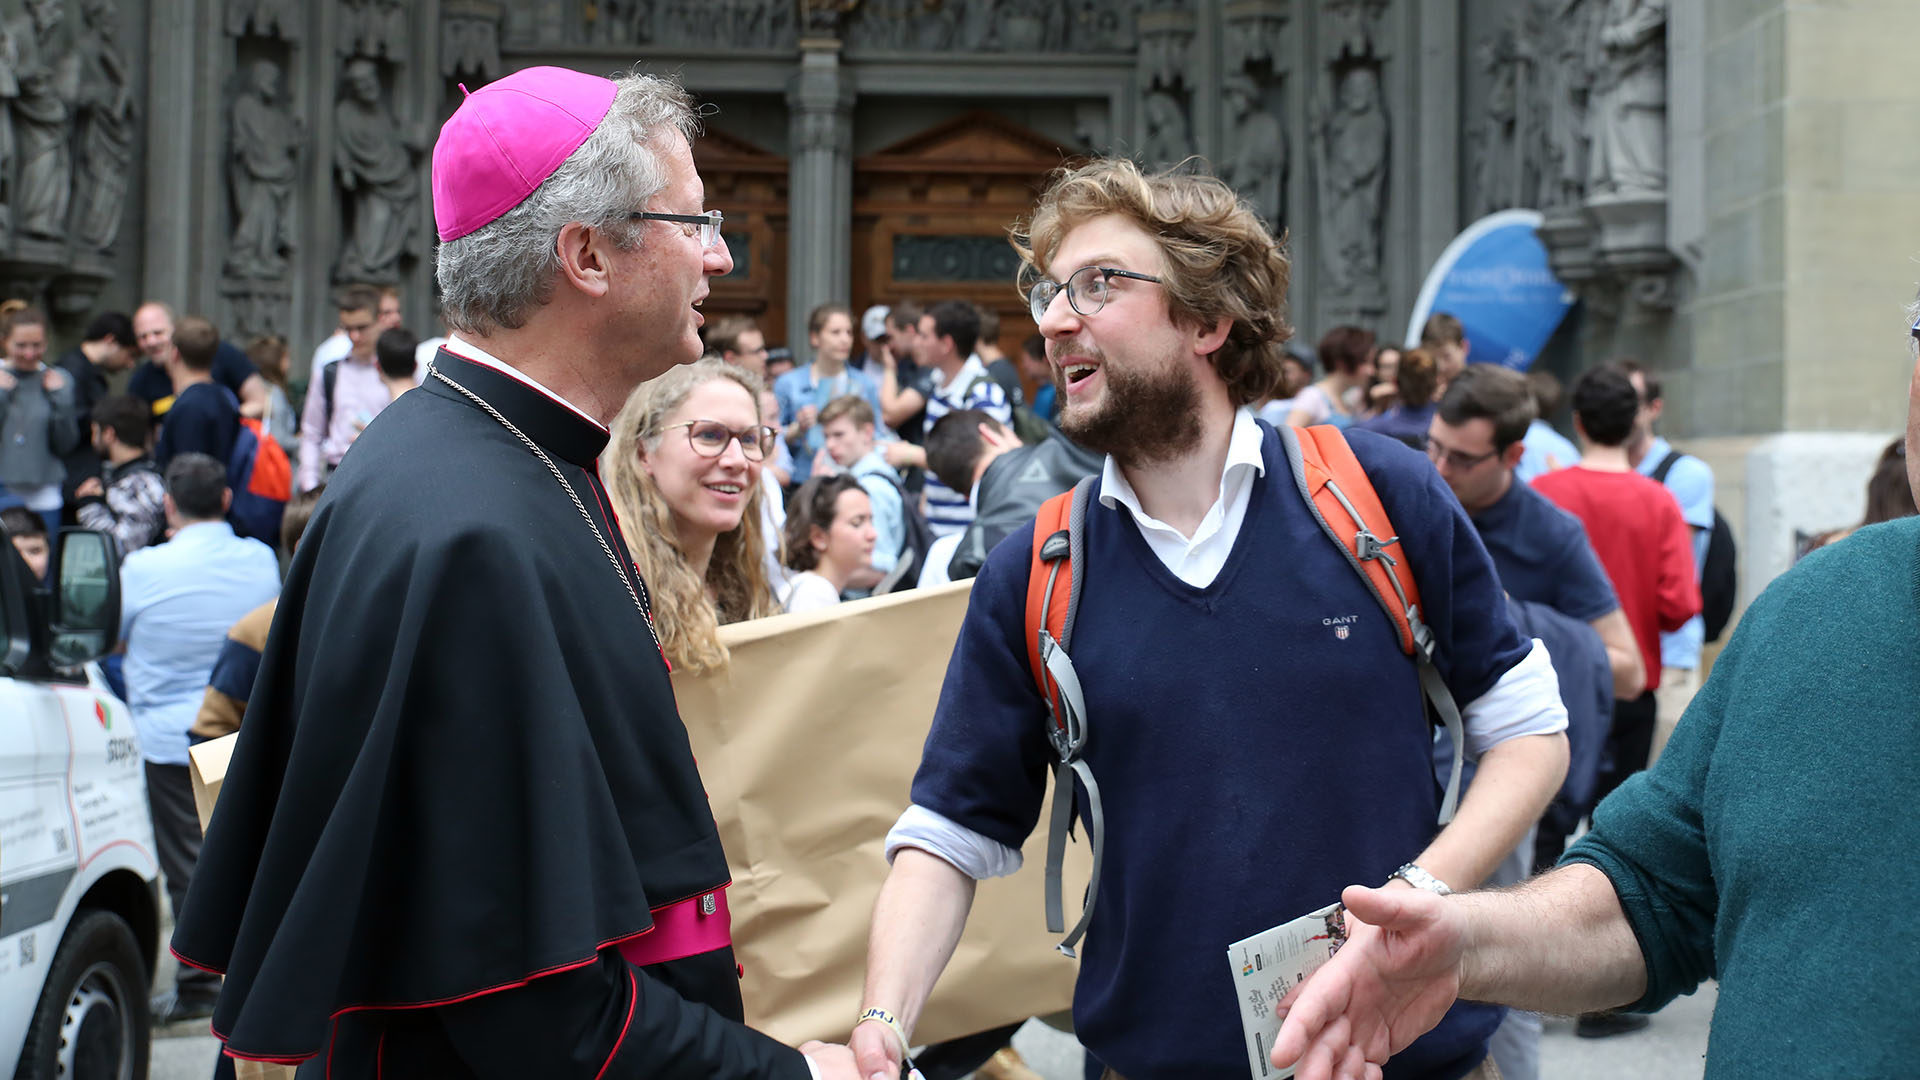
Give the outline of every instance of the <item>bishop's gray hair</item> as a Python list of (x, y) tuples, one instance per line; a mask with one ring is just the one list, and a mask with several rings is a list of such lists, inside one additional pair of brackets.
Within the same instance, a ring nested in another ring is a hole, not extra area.
[(618, 90), (605, 118), (587, 139), (521, 203), (481, 228), (437, 247), (436, 272), (445, 323), (453, 331), (478, 334), (523, 327), (534, 310), (550, 301), (560, 267), (557, 239), (563, 227), (577, 222), (607, 233), (623, 251), (637, 246), (642, 231), (626, 215), (642, 207), (669, 184), (658, 140), (665, 132), (677, 132), (691, 143), (699, 124), (690, 95), (673, 79), (634, 72), (614, 78)]

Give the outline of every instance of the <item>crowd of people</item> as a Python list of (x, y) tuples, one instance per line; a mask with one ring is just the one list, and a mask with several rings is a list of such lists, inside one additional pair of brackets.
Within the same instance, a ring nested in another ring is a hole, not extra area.
[[(529, 69), (469, 96), (441, 135), (434, 193), (447, 335), (404, 328), (397, 289), (348, 286), (297, 394), (282, 339), (229, 344), (213, 323), (156, 301), (93, 319), (76, 348), (48, 362), (49, 320), (21, 303), (0, 307), (0, 527), (41, 579), (63, 522), (108, 532), (123, 556), (122, 678), (147, 762), (148, 797), (184, 963), (161, 1020), (209, 1016), (237, 1056), (325, 1056), (332, 1065), (464, 1061), (464, 1075), (898, 1076), (921, 1008), (964, 923), (974, 882), (1016, 870), (1056, 750), (1104, 863), (1089, 909), (1075, 1022), (1095, 1077), (1234, 1075), (1245, 1066), (1232, 993), (1217, 978), (1219, 946), (1321, 905), (1348, 885), (1355, 936), (1289, 1018), (1274, 1060), (1302, 1058), (1303, 1075), (1392, 1075), (1538, 1077), (1539, 1017), (1493, 1002), (1581, 1012), (1579, 1034), (1604, 1038), (1647, 1023), (1617, 1006), (1660, 1003), (1707, 974), (1700, 941), (1729, 897), (1701, 867), (1699, 812), (1713, 740), (1747, 693), (1719, 663), (1703, 719), (1676, 734), (1725, 619), (1732, 557), (1709, 466), (1662, 439), (1659, 374), (1625, 361), (1591, 366), (1571, 382), (1471, 360), (1468, 327), (1437, 312), (1407, 349), (1348, 324), (1290, 346), (1287, 252), (1225, 183), (1102, 159), (1062, 173), (1014, 235), (1036, 333), (1004, 354), (999, 313), (960, 299), (815, 308), (802, 349), (769, 348), (767, 326), (698, 314), (709, 281), (732, 267), (687, 151), (693, 114), (672, 82)], [(723, 668), (722, 625), (968, 578), (977, 579), (909, 806), (886, 840), (892, 868), (875, 911), (864, 1008), (845, 1047), (783, 1048), (742, 1026), (725, 934), (691, 928), (723, 907), (726, 871), (665, 675)], [(1567, 903), (1569, 935), (1599, 927), (1590, 993), (1409, 962), (1391, 942), (1436, 938), (1454, 956), (1525, 929), (1518, 914), (1442, 898), (1551, 871), (1531, 893)], [(1101, 737), (1063, 749), (1042, 734), (1066, 690), (1025, 648), (1036, 511), (1076, 487), (1073, 670)], [(286, 734), (305, 715), (329, 717), (326, 736), (243, 740), (205, 863), (186, 770), (189, 743), (242, 729), (242, 716)], [(1353, 465), (1327, 467), (1377, 508), (1347, 552), (1306, 492), (1302, 429), (1331, 427)], [(999, 1032), (919, 1056), (928, 1078), (1030, 1076)], [(1895, 442), (1869, 486), (1869, 523), (1915, 513), (1905, 443)], [(291, 476), (270, 536), (235, 504), (275, 453)], [(1359, 567), (1388, 549), (1420, 594), (1399, 620)], [(1669, 856), (1691, 937), (1660, 959)], [(1870, 529), (1807, 566), (1835, 575), (1893, 536)], [(549, 151), (530, 172), (486, 132), (504, 122)], [(1790, 638), (1805, 588), (1765, 608), (1763, 633)], [(650, 209), (615, 213), (597, 193), (609, 175)], [(1274, 730), (1274, 717), (1340, 717), (1338, 741), (1305, 722)], [(1268, 641), (1288, 663), (1249, 666), (1245, 641)], [(1427, 710), (1456, 719), (1457, 742), (1435, 735)], [(1675, 835), (1647, 857), (1636, 829)], [(1750, 634), (1737, 669), (1763, 668)], [(1552, 426), (1565, 396), (1573, 440)]]

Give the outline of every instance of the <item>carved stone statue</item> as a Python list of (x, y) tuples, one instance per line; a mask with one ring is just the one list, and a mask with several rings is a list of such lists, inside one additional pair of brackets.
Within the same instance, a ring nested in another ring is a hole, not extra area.
[[(910, 45), (912, 0), (864, 0), (844, 26), (849, 46), (877, 49), (901, 49)], [(811, 18), (813, 0), (807, 0)]]
[(1323, 54), (1327, 61), (1333, 63), (1381, 58), (1387, 55), (1378, 32), (1380, 21), (1388, 5), (1388, 0), (1326, 0), (1321, 10)]
[(226, 33), (234, 37), (243, 37), (251, 34), (261, 37), (298, 41), (300, 33), (296, 0), (227, 0)]
[(625, 40), (637, 40), (673, 47), (708, 48), (768, 48), (792, 45), (792, 0), (618, 0), (602, 6), (602, 21), (612, 20), (618, 35), (618, 24), (624, 19), (631, 24), (633, 37)]
[(1390, 132), (1377, 71), (1369, 65), (1352, 67), (1340, 78), (1336, 106), (1330, 111), (1317, 99), (1312, 107), (1313, 148), (1319, 164), (1321, 241), (1326, 263), (1324, 268), (1332, 294), (1345, 299), (1356, 312), (1384, 310), (1384, 283), (1381, 272)]
[(383, 57), (395, 60), (405, 60), (409, 55), (409, 37), (404, 0), (342, 0), (342, 13), (337, 51), (340, 55), (350, 57)]
[(1290, 7), (1284, 0), (1228, 0), (1224, 7), (1223, 59), (1228, 70), (1237, 71), (1262, 62), (1276, 70), (1286, 67), (1286, 44)]
[(441, 40), (441, 74), (446, 77), (473, 76), (489, 82), (498, 75), (501, 66), (499, 33), (502, 9), (499, 4), (486, 0), (455, 0), (442, 7)]
[(595, 45), (628, 44), (638, 40), (644, 25), (645, 3), (637, 4), (632, 0), (602, 0), (594, 6), (594, 17), (590, 25), (590, 39)]
[(1195, 153), (1184, 105), (1170, 93), (1156, 91), (1147, 95), (1143, 103), (1145, 122), (1145, 135), (1140, 157), (1150, 166), (1163, 167), (1176, 165)]
[(400, 256), (413, 252), (419, 178), (414, 161), (425, 150), (422, 139), (407, 137), (383, 101), (379, 71), (372, 61), (359, 59), (349, 63), (343, 76), (347, 91), (335, 108), (335, 167), (349, 210), (350, 227), (333, 276), (340, 282), (389, 283), (398, 281)]
[(801, 0), (802, 32), (811, 37), (839, 37), (846, 31), (848, 13), (861, 6), (858, 0)]
[(1604, 0), (1537, 0), (1531, 42), (1525, 50), (1538, 91), (1530, 97), (1543, 103), (1545, 112), (1539, 133), (1523, 132), (1530, 146), (1539, 146), (1539, 193), (1536, 200), (1541, 209), (1577, 205), (1587, 192), (1592, 152), (1591, 97), (1599, 56), (1597, 16)]
[(245, 279), (279, 279), (287, 272), (287, 254), (294, 248), (295, 229), (293, 191), (299, 149), (305, 138), (304, 126), (282, 102), (280, 67), (271, 60), (260, 59), (249, 66), (248, 81), (231, 108), (228, 176), (233, 202), (234, 233), (225, 266), (227, 276)]
[(1279, 232), (1284, 218), (1289, 149), (1281, 122), (1263, 106), (1259, 87), (1245, 74), (1236, 74), (1225, 77), (1222, 87), (1232, 127), (1222, 163), (1221, 176), (1242, 195), (1274, 232)]
[(964, 0), (959, 6), (958, 43), (959, 47), (971, 52), (982, 51), (992, 47), (995, 24), (999, 0)]
[(1079, 102), (1074, 107), (1074, 133), (1076, 139), (1084, 149), (1095, 154), (1106, 155), (1114, 152), (1108, 105), (1102, 102)]
[(1476, 62), (1487, 77), (1488, 88), (1484, 114), (1468, 133), (1469, 181), (1474, 216), (1524, 204), (1522, 173), (1525, 167), (1525, 148), (1520, 124), (1519, 101), (1525, 75), (1511, 26), (1481, 40), (1474, 50)]
[(1195, 14), (1181, 6), (1163, 3), (1158, 9), (1143, 13), (1137, 20), (1139, 43), (1137, 61), (1143, 83), (1150, 88), (1174, 88), (1187, 84), (1191, 47), (1196, 31)]
[(17, 147), (10, 105), (19, 98), (20, 88), (18, 83), (20, 51), (9, 28), (0, 24), (0, 242), (10, 241), (13, 233), (13, 207), (17, 194), (17, 186), (14, 181), (14, 167), (17, 157)]
[(1012, 52), (1055, 52), (1065, 50), (1068, 44), (1066, 7), (1057, 0), (1003, 0), (996, 28), (1000, 48)]
[(111, 249), (119, 231), (132, 173), (133, 118), (131, 76), (118, 42), (119, 7), (115, 0), (82, 0), (82, 14), (85, 30), (79, 38), (78, 165), (73, 224), (75, 240), (93, 251), (103, 253)]
[(1666, 0), (1609, 0), (1599, 36), (1604, 57), (1594, 90), (1594, 140), (1590, 194), (1636, 194), (1665, 192), (1666, 184)]
[(1068, 48), (1075, 53), (1126, 52), (1133, 50), (1135, 39), (1135, 18), (1139, 5), (1137, 0), (1071, 0), (1068, 14), (1067, 31)]
[(64, 240), (73, 185), (71, 104), (78, 94), (78, 56), (55, 56), (54, 50), (64, 15), (62, 0), (28, 0), (26, 13), (6, 23), (6, 32), (17, 53), (18, 94), (11, 109), (20, 166), (14, 214), (17, 231), (26, 235), (53, 240)]

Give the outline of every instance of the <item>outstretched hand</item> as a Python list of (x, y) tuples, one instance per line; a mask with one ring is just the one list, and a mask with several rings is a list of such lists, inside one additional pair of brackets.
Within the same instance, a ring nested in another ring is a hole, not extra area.
[(859, 1024), (853, 1030), (848, 1045), (854, 1056), (860, 1080), (896, 1080), (901, 1074), (903, 1051), (899, 1040), (890, 1029), (879, 1023), (868, 1022)]
[(1276, 1068), (1297, 1064), (1297, 1080), (1378, 1080), (1386, 1060), (1437, 1024), (1459, 994), (1466, 933), (1465, 917), (1459, 903), (1416, 889), (1371, 889), (1353, 885), (1342, 893), (1352, 927), (1349, 940), (1331, 960), (1282, 1000), (1278, 1008), (1284, 1021), (1270, 1057)]

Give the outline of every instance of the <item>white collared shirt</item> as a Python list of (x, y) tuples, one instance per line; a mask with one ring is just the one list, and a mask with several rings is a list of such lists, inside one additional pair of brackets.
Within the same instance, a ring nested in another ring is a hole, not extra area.
[(1256, 478), (1264, 476), (1265, 464), (1262, 455), (1262, 433), (1248, 408), (1237, 409), (1216, 499), (1191, 538), (1147, 513), (1113, 457), (1107, 457), (1101, 481), (1101, 503), (1110, 508), (1124, 507), (1133, 518), (1143, 538), (1163, 564), (1180, 579), (1199, 589), (1210, 585), (1225, 565), (1243, 525)]
[(450, 352), (467, 360), (498, 371), (532, 388), (574, 412), (604, 433), (608, 431), (607, 427), (575, 404), (524, 372), (508, 364), (469, 341), (456, 334), (448, 338), (444, 347)]

